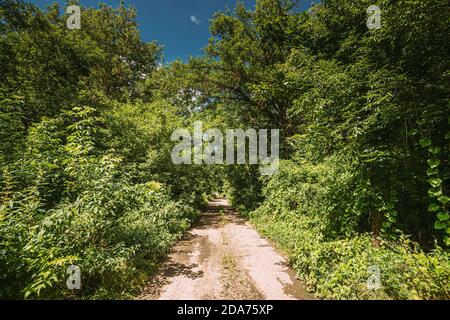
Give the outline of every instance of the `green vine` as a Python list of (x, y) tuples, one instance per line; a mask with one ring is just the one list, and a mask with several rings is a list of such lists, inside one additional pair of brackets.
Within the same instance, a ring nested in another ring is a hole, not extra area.
[[(448, 246), (450, 246), (450, 217), (449, 206), (450, 198), (444, 194), (443, 181), (440, 176), (440, 172), (441, 162), (440, 157), (442, 149), (440, 147), (434, 146), (430, 139), (426, 138), (419, 141), (422, 148), (427, 149), (429, 156), (427, 163), (429, 168), (427, 170), (428, 182), (430, 186), (428, 193), (432, 203), (428, 206), (428, 211), (436, 215), (435, 229), (444, 231), (444, 243)], [(446, 139), (450, 141), (450, 132), (446, 134)]]

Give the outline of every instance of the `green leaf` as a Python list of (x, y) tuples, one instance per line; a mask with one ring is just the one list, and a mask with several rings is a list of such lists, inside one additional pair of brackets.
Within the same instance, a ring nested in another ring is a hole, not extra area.
[(432, 204), (428, 207), (428, 212), (436, 212), (442, 208), (438, 205), (434, 203)]
[(434, 226), (436, 230), (442, 230), (446, 228), (447, 224), (444, 222), (440, 221), (436, 221)]
[(435, 198), (440, 197), (442, 194), (442, 190), (440, 189), (429, 189), (428, 193), (430, 197)]
[(446, 205), (449, 201), (450, 203), (450, 197), (444, 195), (440, 197), (437, 200), (440, 202), (444, 205)]
[(430, 139), (426, 138), (427, 139), (421, 139), (419, 142), (420, 146), (423, 148), (429, 147), (431, 145), (432, 141)]
[(431, 147), (427, 150), (431, 153), (435, 155), (439, 154), (441, 152), (441, 148), (439, 147)]
[(429, 184), (434, 188), (439, 188), (442, 184), (442, 179), (438, 178), (432, 178), (428, 180)]
[(450, 132), (447, 132), (445, 136), (445, 139), (450, 140)]
[(437, 168), (431, 169), (433, 168), (429, 168), (428, 170), (427, 168), (427, 174), (429, 177), (435, 175), (439, 174), (439, 169)]
[(450, 217), (449, 213), (441, 213), (437, 214), (437, 216), (440, 222), (441, 221), (448, 221)]
[(439, 159), (429, 159), (427, 162), (430, 167), (431, 168), (433, 169), (439, 167), (440, 163), (441, 163)]
[(444, 240), (445, 244), (448, 246), (450, 246), (450, 237), (445, 237)]

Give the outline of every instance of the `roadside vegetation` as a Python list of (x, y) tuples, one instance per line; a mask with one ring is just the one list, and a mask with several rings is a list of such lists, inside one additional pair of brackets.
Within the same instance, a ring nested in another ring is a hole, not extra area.
[[(450, 169), (450, 72), (448, 0), (375, 0), (381, 11), (381, 29), (368, 30), (366, 23), (370, 0), (323, 0), (306, 12), (299, 11), (296, 1), (258, 0), (252, 11), (238, 3), (234, 9), (217, 13), (210, 24), (211, 38), (203, 56), (164, 64), (163, 52), (159, 44), (142, 42), (132, 7), (102, 5), (97, 9), (83, 8), (83, 29), (69, 30), (57, 4), (44, 11), (22, 1), (7, 0), (0, 3), (0, 298), (29, 299), (65, 298), (70, 299), (132, 298), (168, 251), (195, 219), (198, 211), (212, 193), (222, 192), (263, 234), (273, 240), (288, 253), (293, 267), (315, 296), (328, 299), (450, 299)], [(189, 128), (200, 119), (206, 128), (281, 129), (281, 168), (273, 177), (262, 176), (257, 166), (173, 165), (171, 135), (177, 128)], [(80, 266), (84, 286), (77, 292), (66, 290), (67, 266)], [(380, 270), (381, 288), (370, 290), (367, 285), (373, 266)]]

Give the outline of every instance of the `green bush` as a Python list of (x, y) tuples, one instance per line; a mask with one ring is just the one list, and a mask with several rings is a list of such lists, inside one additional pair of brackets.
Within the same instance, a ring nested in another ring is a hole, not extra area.
[(65, 118), (55, 119), (44, 119), (30, 130), (27, 141), (27, 149), (22, 158), (4, 170), (0, 208), (0, 251), (3, 257), (0, 265), (2, 286), (0, 292), (0, 298), (75, 298), (66, 287), (66, 268), (72, 264), (79, 266), (82, 272), (82, 289), (77, 298), (95, 298), (121, 296), (132, 293), (141, 278), (139, 274), (152, 268), (189, 226), (196, 214), (191, 207), (173, 201), (167, 188), (158, 182), (150, 182), (139, 184), (132, 184), (132, 173), (121, 171), (122, 160), (112, 154), (96, 154), (94, 147), (95, 128), (99, 120), (93, 108), (77, 108), (68, 115), (78, 121), (65, 127)]
[[(362, 232), (357, 234), (358, 221), (363, 214), (362, 208), (358, 213), (359, 198), (355, 197), (353, 177), (345, 173), (345, 162), (340, 162), (341, 166), (331, 170), (330, 165), (298, 165), (290, 161), (283, 161), (280, 171), (269, 183), (265, 189), (266, 200), (259, 208), (251, 213), (251, 220), (262, 233), (277, 243), (288, 252), (291, 264), (310, 289), (317, 297), (327, 299), (450, 299), (450, 262), (448, 253), (439, 247), (428, 253), (424, 252), (417, 243), (400, 234), (393, 240)], [(382, 286), (380, 290), (369, 290), (366, 284), (370, 274), (367, 269), (371, 266), (377, 266), (381, 271), (381, 282)], [(336, 218), (347, 223), (336, 224)]]

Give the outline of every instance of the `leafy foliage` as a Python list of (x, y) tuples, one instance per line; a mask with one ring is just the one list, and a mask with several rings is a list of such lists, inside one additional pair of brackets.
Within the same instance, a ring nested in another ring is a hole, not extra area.
[[(196, 209), (212, 186), (206, 182), (209, 173), (202, 174), (201, 170), (181, 169), (168, 162), (171, 132), (188, 120), (176, 114), (179, 110), (154, 90), (144, 97), (140, 94), (144, 75), (149, 78), (156, 69), (160, 48), (153, 43), (145, 43), (140, 38), (135, 19), (135, 11), (122, 5), (116, 9), (103, 5), (98, 9), (83, 9), (83, 29), (73, 32), (65, 29), (65, 16), (59, 16), (57, 4), (45, 12), (20, 1), (2, 1), (0, 5), (0, 55), (4, 71), (0, 77), (0, 252), (2, 256), (0, 264), (0, 298), (70, 298), (123, 298), (131, 297), (190, 224), (196, 218)], [(73, 264), (79, 266), (82, 274), (82, 291), (70, 292), (66, 287), (67, 267)]]
[[(290, 262), (311, 291), (318, 297), (328, 299), (448, 299), (450, 294), (448, 284), (450, 273), (450, 266), (447, 253), (438, 246), (428, 254), (409, 238), (399, 233), (391, 241), (388, 234), (384, 234), (374, 243), (373, 233), (357, 233), (361, 219), (367, 209), (367, 200), (363, 194), (357, 194), (359, 178), (352, 173), (352, 169), (329, 160), (327, 164), (313, 166), (305, 164), (299, 166), (291, 161), (283, 162), (279, 174), (271, 180), (265, 189), (266, 198), (262, 206), (251, 213), (251, 220), (263, 234), (276, 241), (290, 256)], [(382, 287), (378, 290), (369, 290), (366, 284), (369, 277), (368, 268), (374, 265), (380, 267)]]
[[(299, 273), (320, 296), (330, 298), (448, 298), (448, 274), (447, 195), (449, 187), (448, 144), (449, 85), (449, 52), (443, 41), (448, 38), (449, 30), (446, 1), (377, 1), (382, 13), (382, 29), (368, 30), (366, 11), (372, 1), (324, 0), (306, 12), (298, 12), (295, 1), (260, 0), (252, 11), (239, 4), (235, 10), (217, 14), (211, 25), (212, 38), (206, 50), (207, 56), (189, 61), (190, 78), (196, 89), (215, 99), (211, 107), (226, 106), (218, 117), (234, 119), (239, 125), (257, 128), (280, 128), (282, 132), (282, 158), (280, 172), (270, 180), (256, 176), (230, 184), (231, 200), (245, 212), (260, 207), (249, 215), (260, 229), (283, 246), (290, 248), (294, 265)], [(368, 265), (377, 263), (385, 276), (383, 292), (370, 292), (364, 287)], [(404, 265), (411, 276), (411, 286), (402, 287), (400, 281)], [(251, 202), (240, 194), (263, 189), (263, 197), (253, 196)], [(246, 169), (241, 168), (242, 175), (246, 176)]]
[[(83, 8), (83, 30), (68, 30), (56, 4), (43, 11), (20, 0), (0, 1), (0, 254), (1, 298), (93, 298), (128, 297), (195, 217), (195, 211), (213, 192), (224, 193), (266, 235), (290, 252), (292, 265), (316, 295), (325, 298), (449, 299), (449, 156), (450, 72), (448, 2), (444, 0), (377, 0), (382, 13), (382, 29), (368, 30), (366, 11), (372, 0), (324, 0), (306, 12), (298, 11), (297, 1), (258, 0), (253, 11), (238, 3), (234, 9), (217, 13), (209, 26), (212, 36), (203, 56), (160, 66), (161, 47), (141, 40), (133, 8), (117, 7)], [(277, 176), (263, 178), (254, 166), (174, 166), (170, 159), (172, 131), (180, 127), (188, 127), (200, 119), (207, 128), (281, 129), (281, 165)], [(73, 263), (81, 267), (84, 287), (77, 295), (65, 289), (66, 268)], [(368, 266), (377, 265), (382, 270), (382, 289), (373, 292), (365, 284)]]

